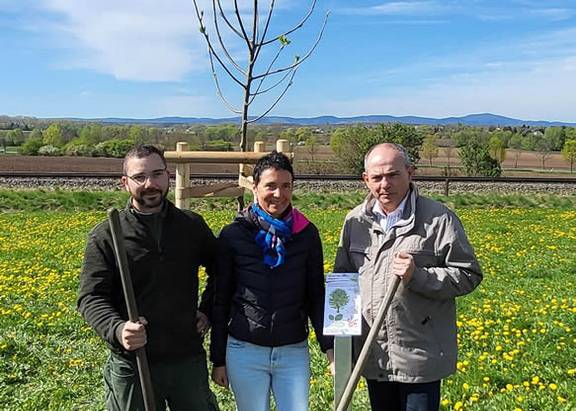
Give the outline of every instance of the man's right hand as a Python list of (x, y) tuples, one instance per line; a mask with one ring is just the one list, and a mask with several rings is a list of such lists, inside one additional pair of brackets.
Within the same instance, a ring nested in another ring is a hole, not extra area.
[(146, 344), (147, 340), (146, 331), (145, 326), (147, 325), (147, 321), (144, 317), (140, 317), (139, 322), (133, 322), (129, 321), (125, 322), (122, 328), (121, 334), (121, 338), (120, 342), (125, 349), (129, 351), (133, 351), (138, 349), (142, 347)]
[(229, 388), (229, 382), (227, 376), (226, 366), (217, 366), (219, 367), (214, 367), (212, 371), (212, 380), (217, 384), (225, 388)]

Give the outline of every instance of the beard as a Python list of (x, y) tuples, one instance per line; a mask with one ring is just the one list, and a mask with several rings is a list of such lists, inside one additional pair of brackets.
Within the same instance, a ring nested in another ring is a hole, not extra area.
[(168, 188), (163, 192), (159, 189), (152, 188), (145, 190), (143, 190), (138, 193), (133, 194), (132, 197), (137, 209), (144, 212), (161, 207), (168, 193)]

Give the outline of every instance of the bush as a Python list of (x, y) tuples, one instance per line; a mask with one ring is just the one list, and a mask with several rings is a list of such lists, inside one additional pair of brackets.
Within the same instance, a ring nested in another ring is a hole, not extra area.
[(30, 138), (21, 146), (19, 148), (18, 152), (23, 155), (38, 155), (38, 152), (40, 148), (44, 145), (42, 141), (42, 139), (34, 138)]
[(220, 139), (216, 140), (212, 140), (207, 142), (203, 145), (205, 150), (210, 151), (233, 151), (232, 143)]
[(99, 143), (95, 147), (94, 154), (97, 156), (111, 157), (118, 158), (123, 158), (128, 151), (134, 147), (134, 142), (129, 139), (125, 139), (119, 140), (115, 139), (113, 140), (109, 140)]
[(499, 177), (502, 172), (501, 166), (497, 160), (491, 157), (488, 146), (476, 141), (470, 141), (460, 149), (459, 154), (465, 174), (469, 176)]
[(65, 146), (64, 151), (66, 155), (71, 156), (78, 156), (89, 157), (94, 155), (94, 148), (86, 144), (83, 144), (70, 142)]
[(38, 151), (38, 155), (47, 156), (59, 156), (61, 155), (61, 151), (59, 148), (52, 145), (45, 145), (41, 147), (40, 147)]

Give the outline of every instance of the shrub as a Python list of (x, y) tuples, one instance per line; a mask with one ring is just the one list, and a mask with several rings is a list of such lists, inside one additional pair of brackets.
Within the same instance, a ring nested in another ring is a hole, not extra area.
[(460, 149), (459, 154), (465, 174), (469, 176), (475, 176), (498, 177), (501, 175), (502, 171), (499, 161), (491, 157), (488, 146), (476, 141), (470, 141)]
[(42, 139), (34, 138), (30, 138), (23, 144), (19, 148), (18, 152), (23, 155), (38, 155), (38, 151), (43, 145)]
[(40, 147), (38, 151), (38, 155), (47, 156), (59, 156), (61, 155), (61, 151), (59, 148), (52, 145), (45, 145), (41, 147)]
[(95, 147), (95, 156), (101, 156), (119, 158), (123, 158), (130, 149), (134, 147), (134, 142), (129, 139), (125, 139), (119, 140), (115, 139), (113, 140), (109, 140), (99, 143)]
[(94, 152), (94, 148), (86, 144), (83, 144), (70, 142), (65, 146), (64, 151), (66, 155), (71, 156), (82, 156), (86, 157), (93, 156)]

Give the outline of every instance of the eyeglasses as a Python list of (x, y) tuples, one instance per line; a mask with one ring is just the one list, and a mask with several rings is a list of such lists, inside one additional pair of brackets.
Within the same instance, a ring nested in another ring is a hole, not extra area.
[(130, 176), (126, 175), (129, 179), (133, 181), (138, 185), (143, 185), (146, 181), (148, 179), (155, 181), (160, 179), (167, 175), (167, 168), (155, 170), (149, 173), (143, 173), (137, 174)]

